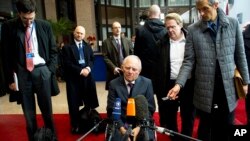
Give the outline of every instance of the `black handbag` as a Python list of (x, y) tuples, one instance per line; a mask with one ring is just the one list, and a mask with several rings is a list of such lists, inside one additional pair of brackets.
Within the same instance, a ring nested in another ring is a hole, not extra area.
[[(82, 132), (86, 132), (88, 131), (95, 126), (101, 121), (102, 121), (102, 118), (98, 112), (94, 109), (88, 110), (90, 109), (86, 110), (87, 109), (83, 108), (79, 111), (80, 113), (80, 126), (79, 124), (80, 130), (84, 131)], [(102, 125), (106, 123), (103, 123), (101, 124), (96, 128), (94, 129), (96, 130), (93, 130), (94, 133), (98, 133), (106, 131), (105, 130), (106, 125)]]

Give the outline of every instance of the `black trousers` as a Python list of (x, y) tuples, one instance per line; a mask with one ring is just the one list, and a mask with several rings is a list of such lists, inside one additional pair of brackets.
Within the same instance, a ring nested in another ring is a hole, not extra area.
[[(177, 100), (170, 100), (162, 101), (162, 100), (158, 98), (158, 105), (160, 118), (160, 122), (161, 126), (173, 131), (178, 132), (177, 120), (177, 116), (179, 108), (180, 106), (180, 114), (182, 122), (181, 133), (188, 136), (192, 136), (195, 116), (195, 109), (193, 103), (193, 82), (190, 78), (190, 80), (188, 80), (184, 88), (180, 90), (179, 97)], [(175, 85), (175, 81), (174, 80), (170, 80), (169, 82), (168, 89), (169, 90)], [(176, 135), (177, 136), (171, 136), (171, 140), (173, 141), (182, 140), (181, 138)]]
[(34, 135), (38, 127), (37, 128), (36, 111), (36, 105), (35, 94), (36, 92), (37, 102), (39, 107), (42, 114), (42, 115), (44, 122), (46, 128), (50, 128), (55, 134), (55, 129), (54, 127), (52, 111), (51, 94), (51, 73), (48, 68), (47, 66), (40, 66), (42, 67), (34, 68), (35, 69), (31, 72), (27, 72), (26, 70), (19, 71), (19, 82), (20, 92), (22, 95), (22, 109), (25, 117), (28, 136), (29, 141), (33, 141), (34, 139)]
[(197, 114), (199, 115), (200, 119), (200, 121), (198, 129), (198, 138), (204, 141), (229, 141), (230, 139), (230, 129), (234, 122), (234, 111), (230, 112), (229, 111), (223, 84), (222, 79), (220, 76), (216, 76), (215, 79), (214, 91), (213, 98), (213, 105), (211, 113), (207, 113), (203, 111), (197, 110)]

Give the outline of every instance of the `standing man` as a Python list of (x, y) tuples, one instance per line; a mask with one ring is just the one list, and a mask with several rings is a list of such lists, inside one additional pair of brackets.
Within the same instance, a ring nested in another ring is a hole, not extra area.
[(119, 22), (115, 21), (112, 25), (112, 36), (103, 41), (102, 45), (104, 60), (106, 64), (107, 71), (106, 80), (106, 85), (105, 89), (108, 90), (109, 82), (113, 79), (117, 77), (122, 74), (121, 69), (120, 67), (122, 62), (125, 57), (131, 54), (133, 54), (133, 49), (132, 44), (130, 40), (123, 36), (121, 36), (121, 25)]
[(222, 9), (219, 6), (219, 0), (196, 0), (196, 7), (202, 19), (188, 27), (188, 33), (186, 41), (184, 59), (174, 87), (169, 92), (167, 96), (172, 100), (176, 99), (181, 88), (182, 89), (194, 68), (195, 74), (195, 79), (194, 96), (193, 100), (194, 106), (198, 109), (197, 113), (199, 114), (200, 120), (198, 131), (198, 138), (207, 141), (216, 141), (220, 140), (227, 141), (230, 139), (230, 128), (234, 123), (234, 111), (237, 105), (237, 95), (235, 91), (234, 78), (234, 73), (235, 67), (237, 67), (243, 79), (245, 93), (247, 93), (249, 80), (249, 76), (244, 48), (242, 33), (237, 20), (226, 16)]
[[(37, 129), (36, 111), (36, 107), (35, 94), (36, 94), (38, 105), (40, 109), (44, 121), (45, 127), (51, 129), (55, 135), (55, 129), (53, 121), (51, 97), (51, 94), (58, 94), (59, 91), (55, 75), (56, 71), (57, 57), (57, 50), (55, 41), (53, 36), (52, 29), (49, 23), (45, 21), (41, 20), (35, 19), (36, 13), (36, 4), (34, 0), (17, 0), (16, 6), (18, 13), (18, 18), (5, 22), (2, 26), (2, 42), (4, 53), (3, 59), (6, 79), (6, 81), (9, 85), (9, 89), (13, 91), (17, 91), (19, 86), (19, 97), (18, 101), (21, 102), (26, 122), (28, 137), (29, 141), (34, 141), (34, 135)], [(18, 84), (14, 82), (13, 73), (14, 72), (17, 74)]]
[(91, 72), (93, 69), (94, 61), (94, 57), (93, 52), (91, 46), (84, 41), (85, 35), (85, 28), (81, 26), (77, 26), (74, 31), (74, 42), (69, 45), (65, 45), (62, 50), (64, 66), (65, 68), (65, 72), (66, 88), (68, 104), (70, 119), (71, 127), (72, 127), (71, 131), (73, 134), (77, 133), (81, 133), (80, 125), (80, 120), (79, 107), (84, 104), (84, 110), (88, 111), (92, 110), (99, 106), (97, 95), (95, 82), (92, 76)]
[[(248, 65), (248, 70), (250, 70), (250, 24), (248, 24), (243, 32), (244, 43), (246, 56), (247, 61)], [(250, 89), (248, 89), (248, 93), (245, 101), (246, 102), (245, 107), (246, 105), (247, 122), (248, 125), (250, 125), (250, 97), (249, 92), (250, 94)]]
[[(193, 127), (195, 115), (193, 103), (193, 81), (194, 79), (190, 77), (187, 81), (186, 85), (181, 91), (178, 99), (174, 100), (164, 100), (161, 98), (165, 98), (167, 93), (174, 85), (184, 58), (185, 44), (187, 31), (183, 27), (183, 21), (180, 15), (176, 13), (169, 13), (165, 18), (165, 26), (168, 32), (157, 44), (158, 56), (158, 60), (154, 68), (156, 71), (155, 75), (153, 76), (155, 81), (155, 92), (157, 97), (160, 119), (160, 125), (174, 131), (178, 132), (177, 123), (177, 113), (180, 105), (180, 112), (182, 124), (181, 133), (190, 136), (192, 136), (193, 131)], [(177, 140), (177, 136), (171, 136), (172, 141)]]
[(136, 35), (134, 50), (134, 54), (138, 56), (141, 59), (142, 63), (142, 70), (141, 75), (146, 77), (150, 79), (152, 79), (153, 73), (153, 69), (155, 68), (151, 67), (156, 63), (158, 59), (156, 46), (156, 42), (166, 34), (166, 30), (164, 25), (162, 21), (160, 19), (160, 13), (161, 15), (160, 7), (157, 5), (152, 5), (149, 9), (149, 19), (145, 22), (144, 26), (141, 27), (137, 30)]
[[(116, 98), (120, 98), (121, 100), (121, 117), (117, 124), (118, 134), (114, 135), (114, 137), (113, 141), (120, 141), (123, 135), (124, 136), (125, 135), (128, 129), (126, 117), (126, 112), (127, 108), (128, 98), (134, 98), (139, 95), (143, 95), (147, 99), (148, 107), (144, 107), (148, 109), (149, 113), (148, 117), (145, 117), (146, 120), (147, 118), (151, 119), (155, 111), (155, 105), (153, 89), (152, 84), (150, 79), (144, 77), (139, 75), (141, 71), (141, 62), (139, 58), (137, 56), (133, 55), (128, 55), (124, 60), (121, 67), (124, 75), (117, 78), (116, 78), (110, 82), (110, 84), (107, 101), (107, 114), (110, 119), (112, 119), (113, 106)], [(144, 141), (142, 136), (138, 135), (139, 134), (140, 130), (140, 126), (134, 122), (133, 125), (133, 129), (131, 135), (137, 138), (137, 134), (138, 136), (137, 141)], [(150, 137), (150, 141), (154, 139), (154, 135), (153, 131), (149, 133)]]

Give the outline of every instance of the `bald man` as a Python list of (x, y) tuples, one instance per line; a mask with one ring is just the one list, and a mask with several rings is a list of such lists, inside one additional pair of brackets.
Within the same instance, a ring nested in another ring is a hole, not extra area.
[(68, 104), (70, 118), (71, 128), (72, 126), (71, 132), (74, 134), (81, 133), (79, 122), (80, 122), (79, 107), (80, 106), (84, 105), (84, 109), (88, 111), (92, 110), (99, 106), (97, 95), (95, 82), (91, 74), (94, 62), (94, 57), (92, 49), (89, 44), (84, 41), (85, 35), (85, 28), (81, 26), (77, 26), (73, 32), (74, 36), (74, 40), (71, 45), (67, 45), (62, 49), (65, 69), (65, 74), (66, 88)]
[(152, 5), (149, 9), (149, 13), (148, 18), (143, 26), (139, 27), (136, 33), (136, 36), (134, 48), (134, 54), (138, 56), (141, 60), (142, 64), (142, 70), (141, 75), (146, 77), (150, 79), (152, 79), (153, 75), (153, 70), (154, 70), (153, 66), (158, 59), (158, 57), (156, 49), (156, 42), (162, 37), (166, 34), (166, 29), (163, 23), (160, 19), (160, 13), (161, 15), (160, 7), (157, 5)]

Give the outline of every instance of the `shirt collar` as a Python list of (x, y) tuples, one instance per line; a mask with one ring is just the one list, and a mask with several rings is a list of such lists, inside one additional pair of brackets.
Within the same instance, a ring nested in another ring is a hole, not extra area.
[(79, 41), (74, 40), (76, 45), (77, 45), (78, 48), (80, 42), (82, 45), (82, 41), (79, 42)]
[(128, 85), (130, 83), (135, 84), (135, 81), (129, 82), (125, 79), (123, 80), (125, 80), (125, 84)]
[(176, 40), (172, 40), (170, 37), (170, 43), (184, 42), (186, 41), (186, 39), (183, 33), (182, 32), (182, 37), (178, 40), (174, 41)]

